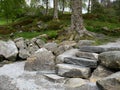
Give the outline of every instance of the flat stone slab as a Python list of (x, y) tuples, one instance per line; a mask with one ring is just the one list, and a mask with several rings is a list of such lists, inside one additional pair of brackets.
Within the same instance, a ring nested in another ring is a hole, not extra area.
[(67, 64), (57, 64), (56, 67), (56, 73), (61, 76), (65, 77), (76, 78), (89, 78), (89, 77), (91, 73), (91, 72), (90, 68), (86, 67), (79, 66), (75, 65)]
[(45, 77), (50, 81), (60, 83), (60, 82), (64, 82), (65, 78), (57, 75), (55, 74), (44, 74)]
[(82, 46), (80, 47), (79, 48), (80, 51), (95, 53), (101, 53), (106, 51), (105, 48), (97, 46)]
[(79, 49), (71, 49), (67, 51), (62, 54), (60, 54), (60, 55), (56, 57), (56, 63), (59, 64), (64, 62), (64, 58), (69, 57), (75, 57), (77, 55), (75, 54), (79, 52)]
[(98, 60), (98, 55), (100, 55), (96, 53), (84, 52), (79, 52), (75, 54), (77, 55), (76, 56), (80, 58), (84, 58), (89, 59)]
[(83, 46), (78, 48), (80, 49), (78, 50), (86, 52), (99, 53), (110, 51), (120, 51), (120, 47), (110, 46), (112, 47), (100, 46)]
[(72, 64), (82, 66), (93, 68), (96, 68), (97, 66), (97, 61), (95, 60), (87, 59), (83, 58), (71, 57), (66, 57), (64, 60), (64, 62), (68, 64)]

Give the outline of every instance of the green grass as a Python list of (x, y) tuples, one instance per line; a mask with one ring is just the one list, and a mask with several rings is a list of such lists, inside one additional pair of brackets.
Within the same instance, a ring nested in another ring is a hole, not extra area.
[(120, 34), (120, 32), (116, 33), (118, 34), (115, 33), (107, 32), (104, 30), (102, 30), (103, 27), (107, 27), (109, 30), (110, 31), (115, 29), (116, 28), (120, 28), (120, 23), (114, 23), (106, 22), (95, 20), (84, 20), (85, 26), (87, 30), (98, 33), (102, 33), (108, 35), (112, 36), (110, 35), (115, 36), (117, 35), (118, 37)]
[(27, 39), (30, 39), (34, 37), (38, 36), (42, 34), (47, 34), (50, 39), (56, 38), (57, 36), (57, 31), (49, 30), (48, 31), (36, 32), (27, 32), (17, 33), (15, 34), (15, 38), (19, 37), (23, 37)]
[(0, 25), (6, 25), (12, 22), (13, 21), (9, 20), (8, 21), (5, 19), (0, 19)]

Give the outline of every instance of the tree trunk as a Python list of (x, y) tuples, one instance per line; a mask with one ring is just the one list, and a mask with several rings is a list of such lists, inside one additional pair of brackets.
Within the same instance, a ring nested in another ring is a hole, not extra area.
[(96, 9), (96, 3), (99, 1), (97, 0), (91, 0), (91, 11), (93, 14)]
[(84, 26), (83, 24), (82, 11), (82, 0), (71, 0), (72, 11), (71, 20), (71, 30), (75, 30), (79, 35), (80, 37), (84, 35), (87, 31)]
[(53, 18), (54, 20), (58, 20), (58, 0), (54, 0), (54, 14)]
[(49, 4), (48, 0), (46, 0), (46, 15), (48, 15), (48, 4)]
[(65, 0), (61, 0), (63, 1), (62, 13), (63, 14), (64, 13), (65, 5)]
[(88, 8), (87, 9), (89, 15), (90, 12), (90, 4), (91, 0), (89, 0), (88, 3)]

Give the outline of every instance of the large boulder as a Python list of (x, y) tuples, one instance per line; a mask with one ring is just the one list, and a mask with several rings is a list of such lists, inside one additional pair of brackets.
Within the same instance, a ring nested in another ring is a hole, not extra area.
[(75, 78), (80, 78), (78, 77), (83, 78), (88, 78), (90, 76), (91, 72), (90, 68), (86, 67), (79, 66), (75, 65), (67, 64), (57, 64), (56, 67), (56, 73), (61, 76), (66, 77), (68, 77), (72, 78), (70, 77)]
[(68, 79), (65, 83), (65, 90), (99, 90), (96, 84), (95, 83), (91, 83), (87, 80), (79, 78), (72, 78)]
[(55, 63), (54, 62), (55, 56), (51, 53), (53, 52), (46, 50), (48, 49), (42, 48), (40, 49), (33, 54), (35, 55), (33, 55), (28, 58), (27, 59), (26, 63), (25, 64), (25, 68), (24, 69), (29, 71), (33, 71), (36, 70), (34, 71), (39, 70), (54, 70)]
[(18, 53), (18, 50), (14, 42), (10, 40), (6, 42), (4, 41), (0, 41), (0, 56), (2, 56), (9, 60), (14, 61), (15, 61)]
[(90, 79), (91, 82), (95, 82), (104, 78), (114, 73), (114, 72), (110, 70), (105, 67), (101, 66), (98, 66), (94, 71), (91, 76)]
[(118, 72), (116, 73), (111, 75), (107, 77), (97, 81), (97, 84), (100, 89), (101, 90), (120, 90), (120, 72)]
[(99, 55), (99, 57), (98, 57), (101, 64), (108, 68), (113, 69), (120, 70), (120, 51), (112, 51), (108, 52), (105, 52)]

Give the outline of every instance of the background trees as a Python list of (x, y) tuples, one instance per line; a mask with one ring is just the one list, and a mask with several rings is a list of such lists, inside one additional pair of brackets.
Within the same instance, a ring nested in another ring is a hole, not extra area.
[[(96, 32), (101, 31), (101, 27), (106, 26), (110, 27), (110, 28), (116, 26), (118, 22), (119, 24), (120, 18), (120, 0), (81, 0), (83, 1), (79, 0), (30, 0), (29, 4), (26, 3), (26, 0), (0, 0), (0, 24), (3, 18), (4, 19), (8, 21), (15, 21), (15, 25), (17, 23), (19, 24), (20, 22), (21, 30), (34, 31), (40, 31), (41, 29), (40, 25), (42, 25), (43, 24), (38, 25), (38, 21), (40, 21), (40, 20), (47, 24), (43, 30), (64, 30), (64, 28), (69, 27), (71, 27), (71, 32), (74, 31), (78, 33), (80, 34), (78, 35), (83, 35), (88, 30)], [(111, 26), (111, 22), (114, 25), (112, 26)], [(31, 25), (26, 25), (29, 24)], [(72, 18), (71, 16), (72, 14)], [(84, 23), (83, 21), (84, 19)], [(22, 21), (22, 25), (21, 23)]]
[(13, 21), (17, 18), (18, 18), (22, 15), (20, 14), (23, 13), (24, 9), (23, 10), (25, 3), (25, 1), (23, 0), (18, 0), (20, 1), (16, 0), (0, 0), (0, 4), (1, 12), (2, 16), (6, 18), (7, 20), (11, 18)]

